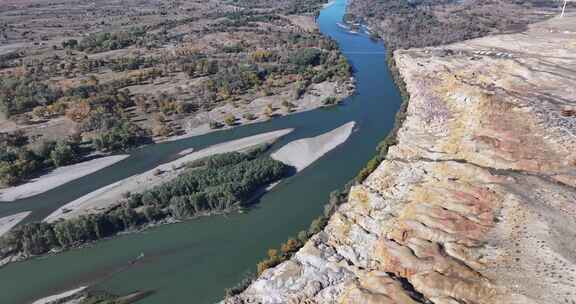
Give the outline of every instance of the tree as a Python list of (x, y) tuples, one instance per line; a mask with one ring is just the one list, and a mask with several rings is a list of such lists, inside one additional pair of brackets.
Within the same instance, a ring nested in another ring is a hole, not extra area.
[(275, 110), (274, 109), (272, 105), (273, 104), (267, 104), (266, 108), (265, 106), (265, 110), (264, 114), (268, 117), (272, 117)]
[(290, 238), (286, 243), (282, 244), (281, 249), (284, 255), (290, 255), (297, 251), (300, 246), (299, 242), (295, 239), (294, 238)]
[(251, 59), (256, 62), (265, 62), (270, 61), (273, 57), (274, 53), (273, 55), (272, 51), (266, 50), (255, 50), (251, 55)]
[(193, 104), (181, 102), (177, 104), (176, 108), (176, 112), (179, 114), (183, 114), (190, 113), (194, 111)]
[(170, 136), (173, 132), (173, 130), (169, 124), (168, 124), (164, 115), (160, 113), (156, 113), (158, 114), (154, 115), (152, 132), (154, 136), (165, 136), (163, 137)]
[(304, 231), (300, 231), (297, 236), (298, 240), (303, 244), (309, 239), (309, 235), (307, 231), (303, 230)]
[(86, 101), (81, 101), (72, 105), (66, 112), (66, 116), (70, 119), (75, 122), (81, 122), (85, 120), (90, 114), (91, 110), (91, 108), (90, 104)]
[(77, 47), (78, 45), (78, 40), (74, 39), (70, 39), (61, 43), (63, 48), (68, 48), (73, 49)]
[(47, 107), (43, 106), (38, 106), (34, 108), (32, 112), (32, 116), (37, 119), (45, 119), (50, 117)]
[(258, 117), (252, 113), (247, 112), (249, 113), (243, 113), (243, 118), (247, 120), (254, 120)]
[(329, 96), (324, 99), (322, 103), (323, 103), (324, 106), (328, 106), (337, 105), (339, 101), (338, 100), (337, 98), (333, 96)]
[(77, 156), (74, 149), (70, 143), (63, 141), (57, 142), (54, 148), (50, 154), (50, 159), (55, 166), (58, 167), (67, 165), (73, 163)]
[(236, 117), (232, 114), (230, 114), (226, 116), (224, 120), (225, 123), (230, 126), (234, 125), (236, 122)]
[(0, 185), (4, 187), (11, 186), (15, 184), (18, 180), (17, 176), (16, 167), (12, 165), (8, 162), (2, 161), (0, 161)]
[(210, 121), (209, 124), (210, 129), (217, 129), (222, 128), (223, 125), (220, 123), (216, 121)]
[(267, 253), (269, 258), (274, 258), (278, 257), (278, 250), (276, 249), (268, 249), (268, 252)]
[(312, 65), (317, 65), (321, 63), (322, 51), (318, 49), (312, 48), (305, 48), (303, 49), (299, 49), (292, 53), (289, 59), (289, 62), (302, 67)]
[(115, 151), (126, 150), (141, 144), (149, 140), (147, 134), (138, 126), (128, 121), (123, 121), (111, 129), (101, 133), (94, 138), (93, 142), (95, 149), (103, 151)]
[(287, 112), (289, 112), (293, 111), (293, 110), (296, 106), (292, 103), (284, 99), (282, 102), (282, 106), (284, 107)]
[(301, 98), (304, 94), (306, 91), (307, 85), (306, 83), (302, 81), (298, 81), (295, 86), (294, 88), (293, 95), (293, 99), (297, 100)]

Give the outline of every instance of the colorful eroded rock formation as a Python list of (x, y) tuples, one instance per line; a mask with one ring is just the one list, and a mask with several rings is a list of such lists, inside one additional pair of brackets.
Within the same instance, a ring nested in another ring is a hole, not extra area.
[(576, 15), (533, 25), (524, 33), (487, 37), (441, 47), (396, 51), (395, 60), (411, 96), (405, 121), (398, 135), (399, 144), (391, 148), (385, 161), (360, 185), (353, 187), (348, 202), (340, 207), (323, 232), (313, 237), (292, 259), (266, 271), (241, 295), (228, 299), (225, 303), (434, 303), (439, 304), (576, 303), (576, 27)]

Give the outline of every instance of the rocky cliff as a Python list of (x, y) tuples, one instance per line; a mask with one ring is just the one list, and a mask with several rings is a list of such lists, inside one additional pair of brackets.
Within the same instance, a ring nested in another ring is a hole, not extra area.
[(398, 135), (399, 144), (391, 148), (385, 161), (360, 185), (353, 187), (347, 203), (341, 206), (324, 230), (312, 238), (292, 259), (266, 271), (241, 295), (225, 300), (229, 303), (432, 303), (440, 304), (475, 303), (576, 303), (576, 28), (576, 15), (532, 25), (525, 33), (487, 37), (441, 47), (397, 51), (394, 58), (411, 95), (406, 119)]

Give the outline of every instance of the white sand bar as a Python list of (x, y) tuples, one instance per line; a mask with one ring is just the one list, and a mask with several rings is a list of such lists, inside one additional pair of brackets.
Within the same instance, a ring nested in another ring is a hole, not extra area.
[(271, 157), (288, 165), (294, 166), (299, 172), (314, 162), (327, 153), (346, 141), (351, 134), (355, 125), (355, 122), (349, 122), (331, 131), (315, 137), (297, 140), (289, 143), (271, 155)]
[[(68, 298), (73, 296), (87, 288), (88, 287), (84, 286), (76, 289), (67, 291), (60, 294), (47, 297), (38, 300), (32, 303), (33, 304), (46, 304), (61, 303), (61, 301), (65, 301), (67, 297)], [(69, 302), (65, 302), (63, 303), (67, 303)]]
[(293, 131), (293, 129), (283, 129), (214, 145), (198, 151), (189, 153), (189, 149), (183, 151), (180, 158), (171, 162), (163, 164), (151, 170), (127, 178), (92, 192), (63, 206), (48, 216), (44, 221), (49, 222), (53, 222), (62, 219), (70, 219), (81, 215), (101, 212), (118, 203), (124, 193), (138, 193), (169, 181), (178, 176), (181, 172), (184, 165), (189, 162), (213, 155), (229, 152), (245, 150), (268, 142), (273, 142)]
[(28, 212), (23, 212), (16, 214), (0, 218), (0, 236), (4, 235), (6, 233), (20, 222), (25, 218), (32, 212), (26, 211)]
[(0, 201), (9, 202), (34, 196), (45, 192), (77, 179), (91, 174), (102, 169), (112, 165), (130, 156), (128, 155), (117, 155), (113, 156), (103, 157), (71, 165), (58, 168), (47, 174), (43, 175), (24, 184), (3, 189), (0, 189)]

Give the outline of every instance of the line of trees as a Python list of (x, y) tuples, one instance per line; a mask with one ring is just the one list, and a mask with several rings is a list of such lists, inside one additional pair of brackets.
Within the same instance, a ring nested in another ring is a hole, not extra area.
[(79, 41), (75, 39), (71, 39), (63, 42), (61, 47), (92, 53), (102, 52), (104, 51), (121, 49), (137, 43), (145, 36), (147, 32), (145, 28), (141, 27), (133, 27), (130, 29), (125, 31), (111, 32), (102, 32), (91, 34)]
[[(279, 264), (291, 258), (311, 237), (323, 230), (330, 218), (336, 211), (339, 206), (347, 201), (349, 191), (354, 182), (354, 180), (345, 186), (343, 190), (337, 190), (330, 193), (330, 198), (328, 202), (324, 207), (323, 213), (311, 222), (308, 229), (299, 232), (296, 237), (291, 237), (284, 243), (280, 244), (280, 249), (272, 248), (267, 251), (267, 257), (261, 261), (257, 263), (257, 274), (260, 275), (266, 270)], [(227, 296), (232, 296), (242, 291), (242, 290), (235, 289), (227, 291)]]

